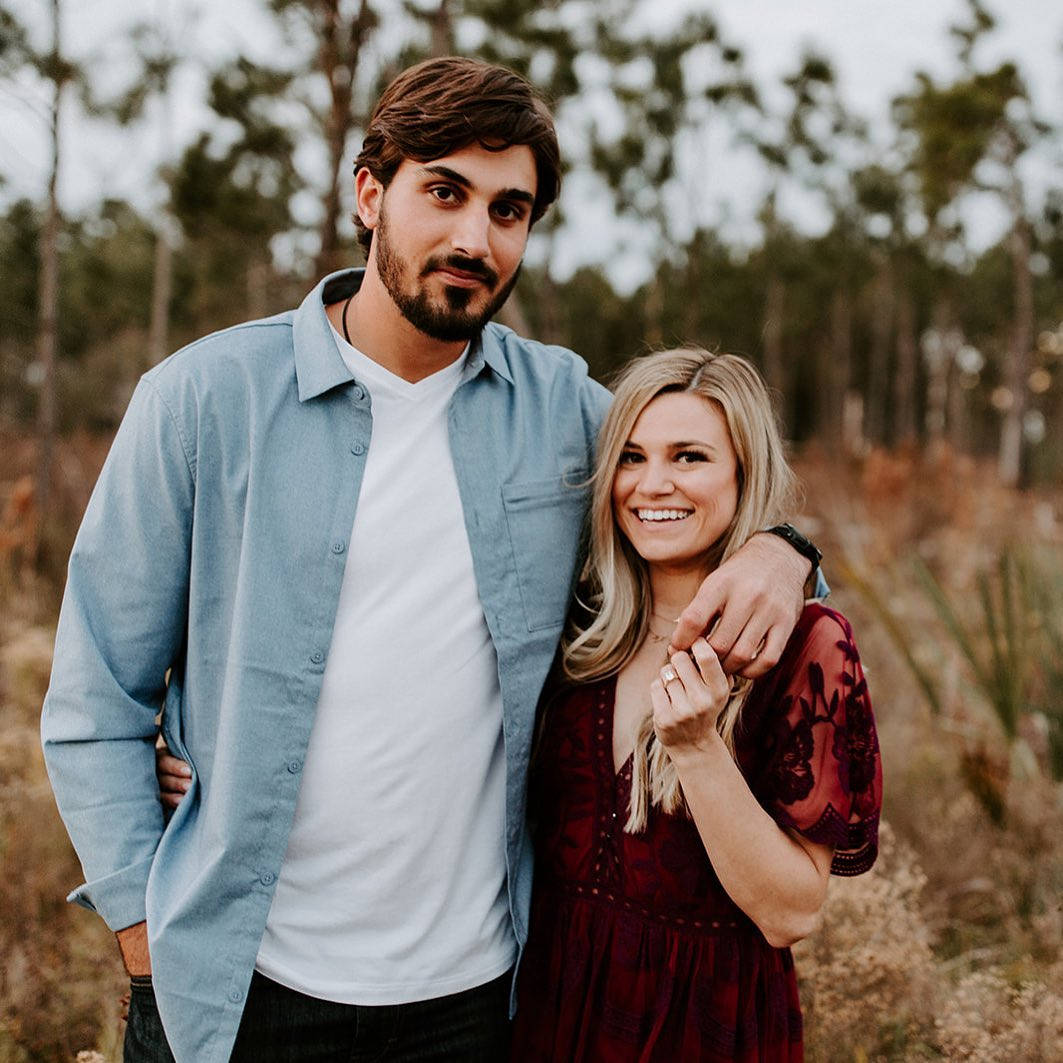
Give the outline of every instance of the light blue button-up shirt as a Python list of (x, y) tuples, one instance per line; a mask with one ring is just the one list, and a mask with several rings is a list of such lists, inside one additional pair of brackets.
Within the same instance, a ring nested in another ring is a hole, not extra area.
[[(355, 271), (336, 274), (319, 284), (297, 310), (211, 335), (165, 360), (141, 379), (94, 491), (72, 553), (42, 731), (49, 774), (87, 880), (70, 896), (119, 929), (147, 919), (156, 997), (176, 1059), (206, 1063), (229, 1059), (285, 849), (332, 630), (373, 422), (370, 396), (344, 365), (323, 309), (361, 283)], [(594, 439), (610, 398), (571, 351), (527, 341), (492, 323), (470, 349), (470, 369), (449, 406), (449, 436), (480, 598), (498, 657), (507, 775), (505, 843), (510, 911), (517, 942), (525, 942), (531, 879), (531, 852), (524, 815), (526, 773), (537, 700), (559, 639), (574, 578)], [(167, 824), (158, 801), (153, 750), (159, 709), (166, 742), (193, 767), (191, 791)]]

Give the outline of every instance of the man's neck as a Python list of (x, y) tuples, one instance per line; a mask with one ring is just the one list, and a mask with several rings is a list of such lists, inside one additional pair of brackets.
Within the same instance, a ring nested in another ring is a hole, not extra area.
[[(394, 374), (411, 383), (415, 383), (441, 370), (459, 358), (467, 345), (466, 341), (445, 342), (434, 340), (411, 324), (400, 311), (374, 271), (367, 268), (361, 287), (351, 299), (346, 309), (346, 335), (356, 349)], [(338, 332), (344, 336), (344, 301), (326, 306), (326, 314)]]

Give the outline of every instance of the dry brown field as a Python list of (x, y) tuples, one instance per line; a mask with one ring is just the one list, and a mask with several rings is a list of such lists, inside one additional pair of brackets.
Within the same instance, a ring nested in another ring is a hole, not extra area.
[[(1063, 698), (1063, 562), (1063, 491), (1023, 493), (1000, 489), (991, 468), (952, 454), (871, 454), (841, 465), (808, 451), (797, 462), (807, 493), (801, 522), (825, 548), (835, 604), (854, 624), (875, 704), (887, 777), (881, 856), (872, 874), (833, 882), (822, 928), (796, 949), (807, 1025), (807, 1055), (812, 1062), (943, 1059), (1029, 1063), (1063, 1060), (1063, 792), (1059, 719)], [(50, 795), (37, 736), (40, 707), (47, 684), (65, 553), (108, 441), (80, 435), (61, 446), (54, 518), (39, 527), (28, 486), (34, 452), (27, 440), (0, 435), (0, 793), (0, 1063), (88, 1060), (103, 1063), (120, 1058), (122, 973), (112, 938), (97, 918), (63, 901), (81, 875)], [(966, 631), (966, 646), (934, 600), (935, 587)]]

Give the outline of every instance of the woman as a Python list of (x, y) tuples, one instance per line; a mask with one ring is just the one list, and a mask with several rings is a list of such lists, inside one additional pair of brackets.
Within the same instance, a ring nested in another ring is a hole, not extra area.
[[(683, 349), (638, 358), (624, 370), (601, 434), (591, 502), (590, 548), (573, 614), (563, 640), (559, 674), (546, 705), (533, 779), (537, 866), (529, 939), (520, 971), (512, 1059), (572, 1063), (666, 1063), (725, 1060), (793, 1060), (802, 1058), (801, 1019), (790, 945), (815, 927), (830, 874), (858, 874), (876, 858), (881, 772), (870, 701), (849, 625), (841, 615), (816, 603), (807, 606), (778, 665), (756, 684), (727, 678), (704, 638), (688, 653), (667, 654), (672, 625), (707, 574), (755, 532), (778, 521), (790, 506), (792, 484), (766, 388), (750, 365), (737, 357)], [(174, 805), (181, 797), (180, 762), (163, 755), (159, 774), (165, 802)]]
[(623, 373), (601, 435), (592, 497), (590, 550), (575, 610), (562, 644), (561, 683), (546, 705), (530, 803), (538, 824), (536, 882), (528, 944), (520, 972), (513, 1059), (598, 1063), (632, 1061), (789, 1060), (802, 1058), (801, 1018), (790, 945), (814, 929), (831, 874), (857, 874), (870, 868), (876, 856), (881, 774), (871, 706), (849, 625), (840, 613), (809, 603), (778, 665), (756, 684), (728, 679), (704, 638), (687, 654), (666, 654), (672, 626), (706, 574), (757, 530), (775, 523), (788, 509), (791, 483), (768, 395), (757, 373), (740, 358), (679, 349), (635, 360)]

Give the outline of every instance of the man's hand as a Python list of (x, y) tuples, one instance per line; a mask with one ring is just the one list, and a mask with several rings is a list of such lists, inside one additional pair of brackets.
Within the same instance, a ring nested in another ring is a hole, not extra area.
[(151, 964), (149, 955), (146, 922), (140, 922), (117, 932), (116, 934), (122, 957), (127, 973), (131, 976), (142, 976), (151, 974)]
[(776, 664), (803, 609), (805, 583), (811, 571), (811, 563), (779, 537), (771, 534), (757, 533), (738, 552), (705, 579), (692, 602), (681, 615), (671, 641), (675, 650), (688, 650), (697, 638), (704, 634), (727, 674), (736, 674), (752, 679), (762, 676)]

